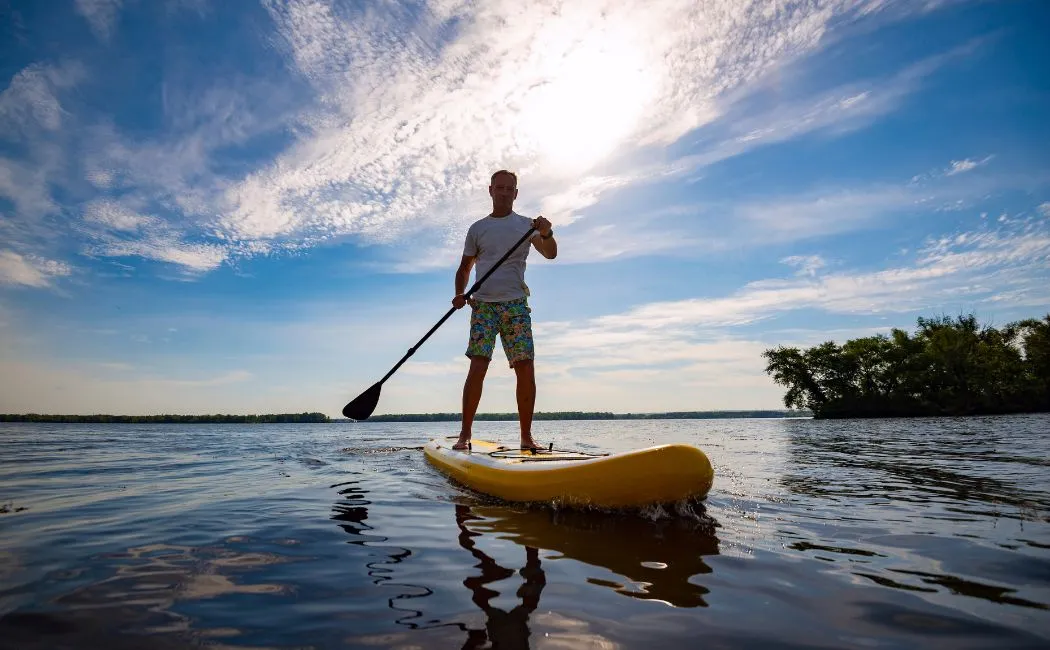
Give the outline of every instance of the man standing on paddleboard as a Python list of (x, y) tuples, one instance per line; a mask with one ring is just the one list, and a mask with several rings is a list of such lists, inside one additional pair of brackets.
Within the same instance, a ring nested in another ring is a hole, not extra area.
[(461, 433), (453, 449), (468, 450), (473, 421), (481, 398), (484, 379), (494, 350), (497, 332), (507, 359), (516, 376), (516, 395), (521, 435), (521, 448), (536, 451), (538, 447), (531, 434), (536, 392), (534, 365), (534, 344), (531, 325), (531, 311), (527, 301), (529, 293), (524, 277), (529, 246), (523, 245), (514, 250), (469, 299), (465, 295), (472, 267), (477, 264), (477, 276), (482, 277), (533, 227), (536, 231), (531, 238), (531, 245), (548, 260), (557, 256), (557, 245), (550, 222), (541, 216), (531, 220), (513, 211), (513, 203), (518, 194), (516, 174), (502, 169), (491, 176), (489, 190), (493, 208), (491, 214), (473, 223), (467, 231), (461, 263), (455, 275), (455, 296), (451, 303), (457, 310), (469, 303), (472, 308), (469, 340), (466, 352), (471, 364), (463, 388)]

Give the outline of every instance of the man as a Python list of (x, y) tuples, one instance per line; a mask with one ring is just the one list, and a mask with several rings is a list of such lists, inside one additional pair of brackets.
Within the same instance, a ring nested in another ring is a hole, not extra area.
[(455, 275), (455, 296), (451, 302), (457, 310), (469, 302), (472, 308), (469, 343), (466, 351), (470, 364), (462, 395), (462, 425), (459, 438), (453, 449), (468, 450), (473, 421), (481, 398), (483, 384), (498, 333), (508, 362), (516, 376), (516, 396), (521, 436), (521, 449), (534, 452), (539, 449), (531, 434), (536, 392), (534, 368), (534, 345), (531, 328), (531, 310), (527, 302), (529, 291), (523, 278), (530, 246), (524, 244), (514, 251), (468, 300), (463, 294), (467, 287), (472, 267), (477, 264), (477, 277), (483, 276), (532, 227), (537, 231), (531, 238), (531, 245), (548, 260), (557, 256), (557, 245), (550, 222), (542, 216), (530, 220), (512, 210), (518, 192), (516, 174), (501, 169), (491, 176), (489, 190), (493, 208), (491, 214), (473, 223), (467, 231), (461, 263)]

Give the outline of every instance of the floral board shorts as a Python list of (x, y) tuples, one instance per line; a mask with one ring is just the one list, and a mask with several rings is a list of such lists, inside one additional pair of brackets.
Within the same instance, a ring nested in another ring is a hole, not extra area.
[(527, 297), (511, 301), (487, 303), (478, 301), (472, 310), (469, 343), (465, 354), (469, 357), (478, 356), (491, 360), (494, 349), (496, 335), (499, 334), (506, 357), (511, 368), (519, 361), (534, 359), (534, 344), (531, 326), (531, 309), (527, 303)]

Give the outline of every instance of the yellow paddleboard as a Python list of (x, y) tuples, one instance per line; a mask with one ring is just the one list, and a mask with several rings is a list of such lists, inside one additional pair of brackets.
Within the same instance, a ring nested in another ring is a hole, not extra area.
[(607, 507), (636, 507), (659, 503), (669, 503), (689, 498), (704, 498), (713, 484), (713, 467), (704, 452), (695, 446), (680, 444), (661, 445), (609, 455), (575, 451), (553, 450), (535, 453), (489, 441), (474, 439), (469, 451), (452, 450), (456, 437), (445, 439), (433, 439), (424, 446), (424, 454), (428, 461), (447, 476), (476, 491), (511, 502), (557, 502), (565, 505)]

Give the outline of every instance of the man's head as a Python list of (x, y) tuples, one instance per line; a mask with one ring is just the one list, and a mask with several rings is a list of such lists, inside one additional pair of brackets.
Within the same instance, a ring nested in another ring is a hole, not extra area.
[(506, 170), (499, 170), (492, 175), (490, 180), (489, 193), (493, 202), (493, 212), (496, 214), (505, 214), (511, 211), (513, 203), (517, 196), (517, 178), (515, 174)]

